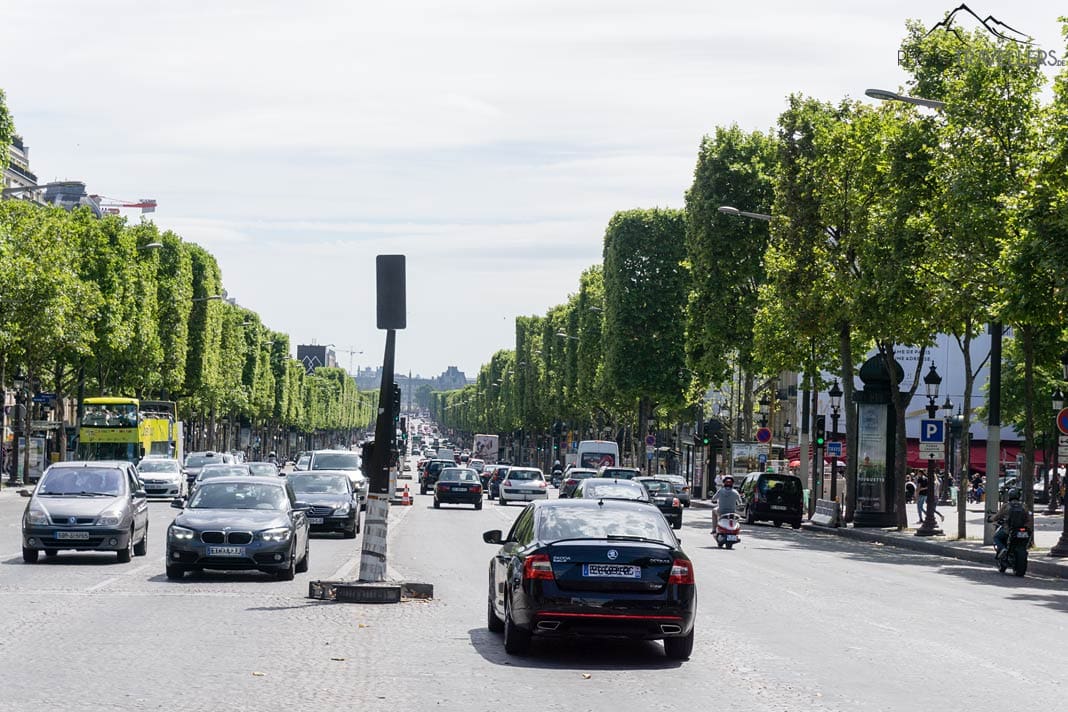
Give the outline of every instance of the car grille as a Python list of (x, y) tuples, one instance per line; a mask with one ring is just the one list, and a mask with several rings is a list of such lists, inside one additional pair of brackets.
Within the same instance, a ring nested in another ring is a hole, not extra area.
[(105, 540), (105, 536), (91, 536), (87, 539), (65, 540), (60, 540), (49, 537), (41, 537), (40, 540), (42, 545), (46, 547), (63, 548), (97, 548), (101, 546)]
[(221, 544), (225, 543), (235, 545), (246, 545), (252, 542), (253, 537), (251, 532), (230, 532), (226, 533), (219, 531), (205, 531), (200, 534), (202, 543), (213, 544)]
[[(52, 519), (53, 524), (63, 526), (74, 526), (69, 522), (69, 517), (63, 516), (54, 516)], [(76, 525), (93, 525), (96, 521), (96, 517), (77, 517)]]
[(317, 517), (322, 517), (329, 516), (334, 512), (333, 508), (324, 506), (316, 506), (311, 508), (308, 512), (308, 516)]

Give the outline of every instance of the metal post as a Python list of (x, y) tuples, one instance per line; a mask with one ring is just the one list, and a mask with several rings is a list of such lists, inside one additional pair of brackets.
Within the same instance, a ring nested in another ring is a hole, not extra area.
[[(830, 500), (837, 502), (837, 470), (838, 456), (832, 456), (831, 471), (831, 477)], [(840, 407), (832, 407), (831, 415), (832, 423), (832, 436), (836, 442), (840, 442), (838, 439), (838, 424), (840, 416)]]
[[(993, 546), (994, 524), (989, 521), (999, 508), (998, 480), (1000, 471), (1001, 387), (1001, 372), (1003, 327), (999, 321), (992, 321), (989, 326), (991, 342), (989, 377), (987, 438), (985, 504), (984, 535), (984, 546)], [(1068, 521), (1066, 521), (1066, 532), (1068, 532)]]
[[(942, 535), (943, 531), (937, 527), (935, 522), (937, 499), (934, 495), (935, 490), (934, 473), (934, 458), (928, 457), (927, 468), (927, 482), (926, 509), (925, 518), (921, 528), (916, 531), (916, 536), (927, 536)], [(929, 403), (926, 407), (930, 419), (935, 419), (937, 414), (938, 406), (933, 398), (929, 396)]]
[(375, 432), (375, 439), (371, 470), (360, 567), (360, 581), (377, 582), (386, 580), (387, 524), (390, 505), (389, 480), (390, 445), (394, 429), (391, 410), (395, 352), (395, 330), (389, 328), (387, 332)]
[(800, 478), (803, 484), (810, 487), (809, 491), (808, 514), (810, 519), (814, 512), (816, 495), (815, 488), (816, 481), (814, 475), (810, 484), (809, 484), (810, 446), (809, 430), (810, 408), (808, 382), (808, 377), (806, 373), (805, 380), (805, 388), (802, 395), (802, 407), (801, 434), (799, 439), (800, 451)]

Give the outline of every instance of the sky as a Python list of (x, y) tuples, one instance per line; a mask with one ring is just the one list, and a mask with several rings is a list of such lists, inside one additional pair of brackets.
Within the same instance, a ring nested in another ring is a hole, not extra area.
[[(543, 313), (577, 291), (580, 272), (601, 261), (604, 229), (614, 212), (634, 208), (683, 207), (702, 136), (735, 122), (745, 130), (770, 130), (793, 92), (832, 101), (862, 97), (866, 87), (899, 89), (907, 78), (897, 65), (897, 50), (910, 17), (930, 27), (959, 2), (756, 1), (752, 2), (584, 0), (213, 1), (116, 0), (27, 2), (0, 1), (0, 84), (39, 181), (83, 180), (89, 192), (126, 200), (154, 197), (160, 205), (151, 220), (214, 253), (229, 295), (297, 343), (336, 344), (341, 367), (381, 365), (385, 337), (375, 326), (375, 255), (404, 254), (407, 259), (407, 328), (397, 335), (397, 369), (431, 377), (453, 364), (472, 377), (496, 350), (514, 348), (514, 317)], [(977, 0), (969, 5), (1033, 37), (1037, 46), (1065, 57), (1056, 3)]]

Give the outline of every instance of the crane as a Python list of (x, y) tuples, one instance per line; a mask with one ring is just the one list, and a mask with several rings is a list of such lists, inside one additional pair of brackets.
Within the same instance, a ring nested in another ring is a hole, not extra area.
[(353, 363), (354, 355), (361, 355), (365, 352), (362, 350), (356, 350), (353, 348), (347, 349), (337, 348), (336, 350), (344, 353), (348, 353), (350, 357), (350, 365), (348, 370), (350, 375), (354, 376), (359, 375), (353, 372)]

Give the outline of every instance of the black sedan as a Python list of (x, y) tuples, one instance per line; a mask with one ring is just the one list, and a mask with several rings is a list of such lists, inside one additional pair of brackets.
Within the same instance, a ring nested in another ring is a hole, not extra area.
[(434, 486), (434, 508), (440, 508), (441, 504), (472, 504), (475, 509), (482, 509), (483, 495), (481, 480), (477, 471), (471, 468), (443, 468)]
[(675, 483), (667, 479), (651, 478), (635, 478), (649, 491), (652, 501), (671, 524), (673, 528), (678, 529), (682, 528), (683, 505), (676, 489)]
[(645, 503), (613, 500), (557, 499), (531, 502), (522, 512), (505, 538), (500, 530), (485, 531), (483, 541), (501, 546), (489, 565), (487, 624), (491, 631), (504, 633), (504, 647), (509, 654), (523, 654), (534, 636), (581, 636), (664, 640), (665, 655), (673, 659), (688, 659), (693, 648), (696, 593), (693, 565), (661, 514)]
[(355, 538), (360, 531), (360, 518), (359, 493), (353, 489), (352, 482), (345, 472), (304, 471), (291, 474), (288, 480), (298, 500), (311, 506), (306, 514), (311, 532), (341, 533), (344, 538)]
[(282, 580), (292, 580), (297, 572), (306, 572), (309, 564), (309, 527), (306, 516), (307, 504), (295, 503), (295, 496), (286, 479), (244, 476), (211, 479), (200, 484), (187, 503), (183, 498), (173, 499), (172, 506), (184, 509), (167, 529), (166, 574), (169, 579), (180, 579), (189, 570), (214, 569), (229, 570), (252, 569), (273, 573)]

